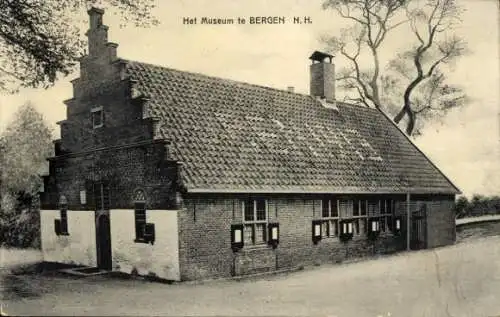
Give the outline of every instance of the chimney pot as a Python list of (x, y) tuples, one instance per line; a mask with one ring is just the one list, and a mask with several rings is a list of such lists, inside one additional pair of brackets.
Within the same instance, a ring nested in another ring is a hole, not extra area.
[(332, 61), (333, 55), (317, 51), (315, 51), (310, 57), (312, 63), (310, 66), (310, 95), (314, 97), (318, 97), (324, 99), (328, 102), (335, 102), (335, 69), (334, 65)]

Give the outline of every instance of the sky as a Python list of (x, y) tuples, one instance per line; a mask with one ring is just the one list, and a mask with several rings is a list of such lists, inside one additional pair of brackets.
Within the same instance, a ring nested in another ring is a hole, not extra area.
[[(190, 71), (283, 89), (292, 85), (296, 92), (309, 93), (309, 57), (312, 52), (323, 47), (319, 40), (322, 34), (337, 35), (346, 24), (331, 11), (321, 9), (321, 0), (188, 0), (159, 1), (153, 13), (161, 23), (156, 26), (145, 29), (132, 26), (121, 27), (120, 16), (113, 10), (107, 10), (103, 22), (109, 26), (109, 40), (119, 44), (118, 55), (124, 58), (162, 65), (182, 70)], [(499, 5), (497, 0), (459, 0), (465, 11), (462, 17), (463, 22), (454, 32), (467, 40), (471, 53), (461, 58), (449, 72), (450, 81), (461, 85), (473, 100), (467, 107), (453, 111), (441, 122), (428, 125), (415, 142), (426, 155), (468, 196), (476, 193), (485, 195), (500, 194), (500, 124)], [(59, 132), (56, 122), (65, 118), (66, 110), (63, 101), (72, 97), (70, 80), (78, 77), (78, 71), (58, 81), (49, 89), (23, 89), (16, 95), (0, 95), (0, 131), (12, 118), (13, 114), (24, 102), (31, 101), (54, 129), (54, 138), (58, 138)], [(183, 24), (183, 18), (204, 17), (220, 18), (247, 18), (253, 16), (284, 16), (288, 22), (295, 17), (311, 17), (311, 24), (246, 25), (193, 25)], [(410, 38), (402, 31), (389, 39), (383, 49), (384, 56), (390, 56)], [(87, 28), (86, 13), (82, 12), (74, 22), (81, 26), (82, 34)]]

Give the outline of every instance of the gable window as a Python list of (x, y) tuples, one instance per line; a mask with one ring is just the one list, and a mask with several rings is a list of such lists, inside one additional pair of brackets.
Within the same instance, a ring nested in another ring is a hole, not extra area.
[(250, 199), (242, 202), (243, 212), (244, 234), (244, 245), (254, 245), (265, 244), (267, 240), (266, 232), (267, 232), (268, 217), (267, 202), (265, 199)]
[(91, 109), (91, 116), (93, 129), (96, 129), (102, 127), (104, 124), (104, 114), (102, 106), (98, 107), (95, 107)]
[(321, 229), (323, 237), (334, 237), (338, 236), (339, 215), (338, 210), (337, 200), (323, 199), (321, 202), (321, 208), (322, 212), (321, 216), (322, 220), (321, 224), (322, 228)]
[(145, 194), (143, 190), (137, 190), (134, 195), (134, 214), (135, 234), (136, 238), (135, 239), (136, 242), (145, 242), (146, 211), (146, 207)]

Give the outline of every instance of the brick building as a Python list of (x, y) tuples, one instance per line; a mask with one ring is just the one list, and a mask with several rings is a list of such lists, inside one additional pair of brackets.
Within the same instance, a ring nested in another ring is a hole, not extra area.
[(382, 111), (335, 101), (334, 66), (331, 55), (316, 52), (310, 56), (310, 96), (117, 58), (117, 44), (107, 42), (107, 28), (102, 22), (103, 10), (90, 9), (89, 53), (80, 61), (80, 77), (73, 81), (73, 98), (67, 100), (67, 119), (60, 122), (61, 138), (55, 141), (55, 156), (50, 159), (50, 174), (45, 178), (41, 212), (43, 253), (46, 261), (69, 263), (144, 275), (152, 274), (168, 280), (188, 280), (239, 275), (290, 268), (412, 248), (430, 248), (454, 243), (455, 227), (452, 205), (459, 191)]

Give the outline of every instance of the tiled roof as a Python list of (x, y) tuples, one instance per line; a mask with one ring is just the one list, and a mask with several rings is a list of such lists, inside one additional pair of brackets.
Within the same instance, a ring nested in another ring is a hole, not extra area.
[(147, 106), (147, 116), (160, 118), (162, 137), (171, 140), (170, 151), (172, 157), (184, 163), (182, 179), (188, 190), (194, 192), (262, 192), (361, 193), (403, 193), (408, 191), (426, 193), (459, 193), (458, 189), (423, 155), (393, 123), (378, 110), (344, 103), (337, 103), (338, 110), (327, 107), (311, 96), (300, 94), (137, 62), (127, 61), (127, 74), (137, 82), (135, 88), (149, 99)]

